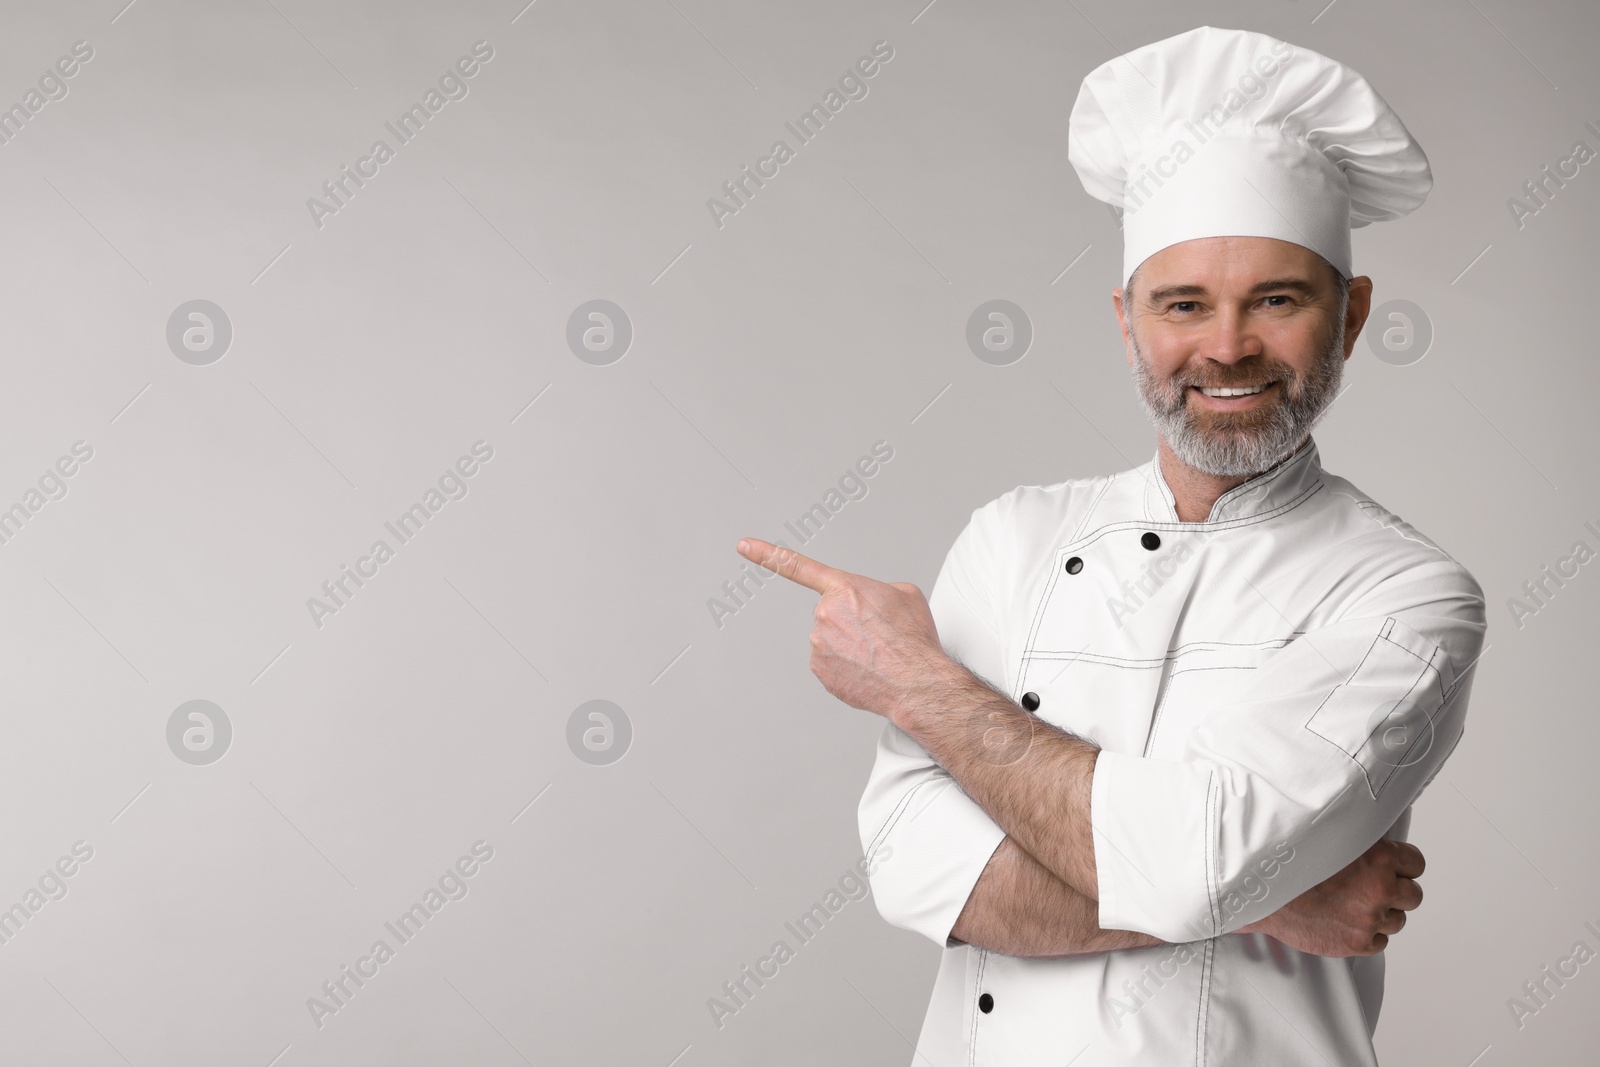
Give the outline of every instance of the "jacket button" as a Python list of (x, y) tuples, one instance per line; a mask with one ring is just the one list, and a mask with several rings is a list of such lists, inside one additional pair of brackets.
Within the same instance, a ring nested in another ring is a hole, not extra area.
[(1023, 694), (1020, 702), (1023, 707), (1030, 712), (1034, 711), (1039, 707), (1041, 702), (1039, 696), (1033, 692), (1028, 692)]
[(994, 998), (988, 993), (983, 993), (978, 1000), (978, 1004), (980, 1011), (986, 1014), (992, 1012), (994, 1005)]
[(1073, 556), (1066, 561), (1065, 565), (1065, 569), (1067, 573), (1075, 575), (1081, 571), (1083, 566), (1083, 562), (1081, 558), (1077, 556)]
[(1160, 547), (1161, 542), (1159, 536), (1153, 532), (1145, 532), (1141, 538), (1141, 544), (1145, 549), (1153, 551)]

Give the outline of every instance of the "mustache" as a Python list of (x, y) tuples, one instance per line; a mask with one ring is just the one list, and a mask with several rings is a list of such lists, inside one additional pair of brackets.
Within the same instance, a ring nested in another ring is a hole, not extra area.
[(1292, 367), (1277, 360), (1263, 360), (1262, 362), (1234, 366), (1228, 370), (1222, 370), (1203, 376), (1197, 372), (1176, 372), (1169, 377), (1168, 384), (1175, 387), (1228, 388), (1245, 387), (1276, 382), (1296, 382), (1302, 375), (1297, 374)]

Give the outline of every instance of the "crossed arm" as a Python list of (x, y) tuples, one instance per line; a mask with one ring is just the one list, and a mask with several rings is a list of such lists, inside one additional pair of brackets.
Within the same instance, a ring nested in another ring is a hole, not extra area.
[[(1009, 956), (1052, 957), (1091, 955), (1170, 943), (1143, 932), (1103, 929), (1098, 925), (1097, 903), (1061, 882), (1008, 837), (1003, 839), (970, 895), (950, 934), (956, 940)], [(1420, 906), (1424, 893), (1416, 881), (1425, 868), (1422, 851), (1407, 843), (1381, 839), (1347, 867), (1264, 918), (1239, 929), (1236, 933), (1260, 932), (1302, 952), (1331, 957), (1368, 956), (1384, 950), (1390, 937), (1404, 927), (1408, 912)]]
[[(911, 733), (985, 807), (1008, 792), (995, 783), (1036, 777), (1004, 774), (1004, 769), (1023, 759), (1038, 758), (1049, 768), (1037, 777), (1061, 783), (1043, 802), (1065, 805), (1066, 817), (1053, 835), (1022, 820), (1011, 824), (1086, 885), (1088, 893), (1067, 883), (1010, 834), (1001, 839), (951, 930), (952, 939), (1008, 955), (1028, 957), (1078, 956), (1168, 944), (1158, 937), (1137, 931), (1104, 929), (1099, 925), (1088, 808), (1097, 747), (1035, 718), (978, 677), (958, 665), (955, 671), (942, 673), (897, 725)], [(1370, 955), (1382, 950), (1423, 898), (1415, 879), (1423, 873), (1423, 856), (1413, 845), (1381, 839), (1348, 866), (1264, 918), (1239, 929), (1239, 933), (1261, 932), (1301, 951), (1327, 956)], [(1031, 803), (1025, 792), (1000, 803), (1012, 806)], [(982, 728), (982, 741), (972, 746), (973, 723)]]

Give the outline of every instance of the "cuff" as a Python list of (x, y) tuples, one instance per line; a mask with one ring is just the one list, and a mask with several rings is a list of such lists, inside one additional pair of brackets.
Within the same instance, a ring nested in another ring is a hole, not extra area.
[(931, 780), (913, 791), (878, 838), (874, 853), (878, 858), (870, 880), (879, 913), (893, 925), (920, 933), (942, 946), (950, 947), (949, 934), (1005, 832), (950, 778)]
[(1209, 843), (1215, 838), (1212, 771), (1197, 764), (1151, 759), (1102, 750), (1097, 758), (1091, 785), (1091, 813), (1098, 891), (1098, 920), (1100, 928), (1139, 931), (1174, 944), (1216, 936), (1220, 920), (1213, 897)]

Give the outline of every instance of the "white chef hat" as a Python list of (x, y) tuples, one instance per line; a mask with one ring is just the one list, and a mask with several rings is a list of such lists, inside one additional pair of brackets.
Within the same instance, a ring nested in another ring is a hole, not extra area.
[(1259, 33), (1202, 26), (1127, 53), (1098, 67), (1085, 78), (1070, 117), (1068, 157), (1089, 194), (1123, 210), (1124, 280), (1151, 254), (1182, 241), (1211, 236), (1263, 236), (1299, 244), (1319, 254), (1347, 278), (1351, 276), (1350, 228), (1403, 216), (1422, 204), (1433, 183), (1425, 154), (1394, 112), (1358, 72), (1330, 58)]

